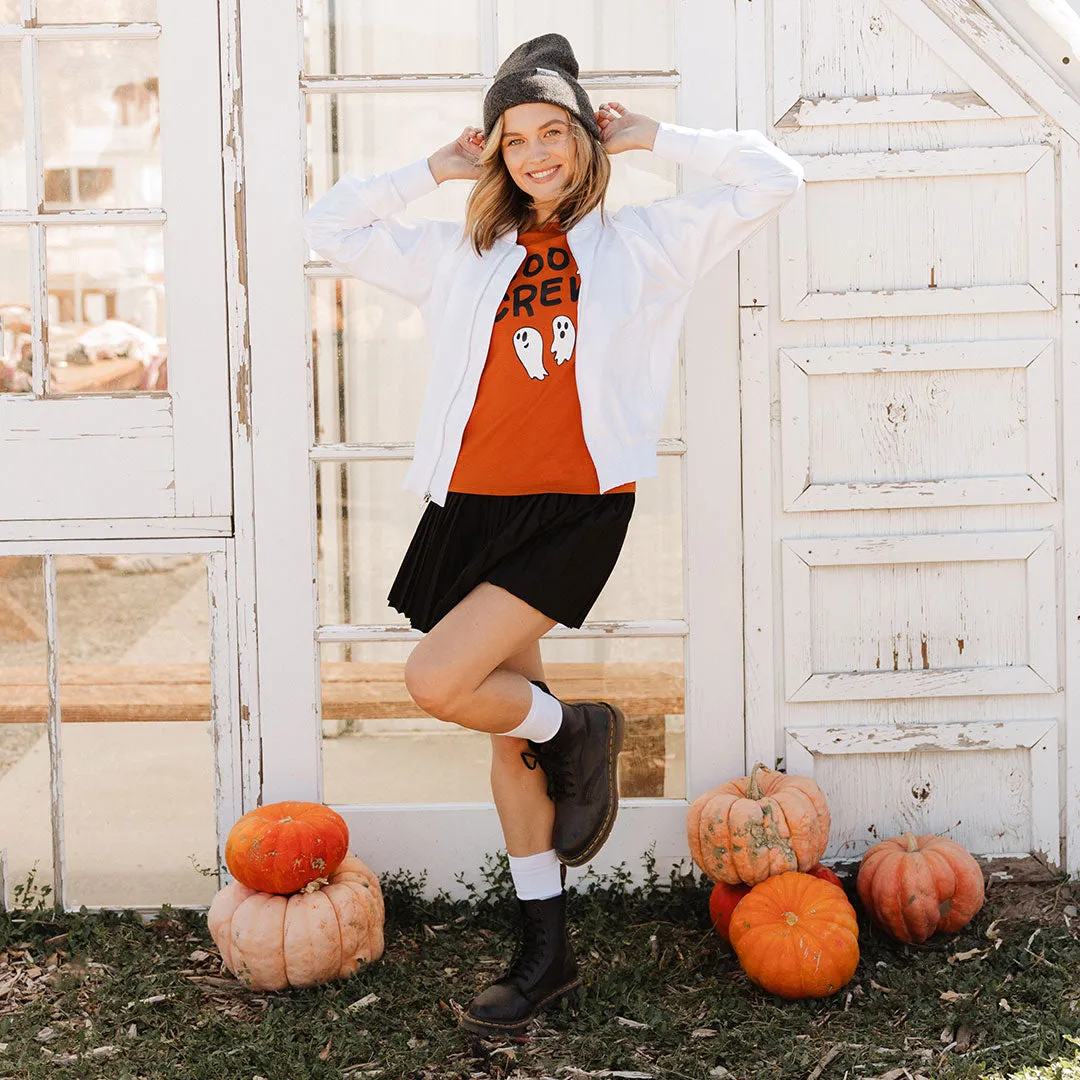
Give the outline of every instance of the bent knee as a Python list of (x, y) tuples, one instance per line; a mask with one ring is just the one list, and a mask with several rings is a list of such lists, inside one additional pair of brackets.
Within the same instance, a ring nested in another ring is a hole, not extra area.
[(430, 662), (415, 648), (406, 661), (404, 672), (404, 679), (407, 691), (416, 705), (433, 717), (442, 718), (450, 714), (461, 697), (462, 690), (452, 670)]

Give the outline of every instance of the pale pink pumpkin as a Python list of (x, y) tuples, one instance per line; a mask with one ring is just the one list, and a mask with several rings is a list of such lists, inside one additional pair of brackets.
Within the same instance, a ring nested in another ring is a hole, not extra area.
[(957, 842), (931, 834), (917, 835), (906, 832), (881, 842), (864, 852), (856, 884), (860, 899), (873, 920), (894, 937), (909, 943), (922, 943), (938, 931), (953, 933), (964, 927), (983, 906), (985, 896), (983, 872), (975, 858)]
[(377, 876), (354, 855), (347, 855), (328, 879), (317, 879), (290, 896), (260, 892), (235, 881), (217, 893), (208, 912), (208, 927), (228, 969), (243, 983), (253, 989), (277, 990), (289, 987), (305, 987), (350, 976), (363, 965), (379, 958), (383, 954), (385, 909)]

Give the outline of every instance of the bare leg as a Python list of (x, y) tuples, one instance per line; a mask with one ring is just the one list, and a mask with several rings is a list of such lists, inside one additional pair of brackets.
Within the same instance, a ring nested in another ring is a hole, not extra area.
[[(552, 832), (555, 808), (546, 791), (546, 779), (542, 769), (529, 770), (519, 755), (528, 748), (528, 740), (492, 733), (491, 785), (509, 855), (520, 857), (550, 850), (553, 845)], [(503, 661), (501, 668), (516, 671), (527, 679), (544, 680), (539, 640)]]
[(527, 740), (500, 734), (520, 724), (533, 704), (529, 679), (544, 679), (539, 640), (556, 622), (500, 587), (484, 581), (433, 627), (408, 657), (405, 670), (406, 685), (415, 702), (432, 716), (492, 734), (491, 785), (509, 855), (523, 856), (551, 849), (555, 807), (546, 792), (546, 777), (542, 769), (527, 769), (519, 754), (528, 747)]
[(520, 724), (532, 706), (532, 691), (526, 676), (498, 665), (535, 642), (556, 622), (502, 588), (485, 581), (477, 586), (429, 631), (407, 658), (404, 675), (407, 689), (416, 704), (431, 716), (469, 728), (492, 733), (503, 733)]

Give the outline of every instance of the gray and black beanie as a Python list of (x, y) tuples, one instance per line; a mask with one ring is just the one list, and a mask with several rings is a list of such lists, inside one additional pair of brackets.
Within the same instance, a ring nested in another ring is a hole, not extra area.
[(499, 68), (485, 96), (483, 105), (484, 137), (488, 136), (499, 116), (507, 109), (518, 104), (544, 102), (563, 107), (573, 114), (594, 137), (600, 139), (600, 132), (589, 97), (577, 80), (579, 66), (569, 41), (559, 33), (548, 33), (525, 42), (513, 50)]

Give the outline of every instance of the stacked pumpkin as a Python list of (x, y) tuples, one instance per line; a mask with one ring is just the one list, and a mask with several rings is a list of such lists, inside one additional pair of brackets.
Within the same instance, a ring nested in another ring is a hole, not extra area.
[[(831, 816), (821, 790), (811, 778), (771, 771), (758, 763), (748, 777), (730, 781), (700, 795), (689, 807), (687, 819), (688, 842), (694, 862), (715, 883), (710, 899), (710, 915), (717, 934), (731, 944), (744, 971), (756, 985), (785, 998), (831, 995), (851, 980), (859, 960), (857, 918), (836, 874), (819, 864), (827, 844)], [(959, 844), (941, 837), (906, 833), (874, 845), (863, 856), (856, 885), (860, 901), (876, 924), (900, 941), (921, 943), (937, 931), (954, 932), (965, 926), (984, 904), (983, 873), (974, 858)]]
[(244, 984), (255, 989), (279, 990), (289, 986), (306, 987), (354, 974), (362, 965), (380, 958), (383, 951), (384, 904), (377, 876), (348, 850), (348, 827), (341, 815), (319, 803), (285, 801), (257, 808), (240, 818), (231, 829), (225, 848), (226, 864), (236, 880), (217, 893), (208, 912), (208, 927), (228, 969)]
[(689, 807), (687, 819), (688, 842), (696, 865), (715, 882), (709, 908), (718, 933), (729, 940), (744, 971), (757, 986), (785, 998), (819, 997), (835, 993), (851, 979), (859, 960), (858, 927), (855, 913), (835, 875), (818, 864), (829, 840), (830, 814), (822, 792), (813, 779), (771, 771), (759, 762), (749, 776), (727, 782), (699, 796)]

